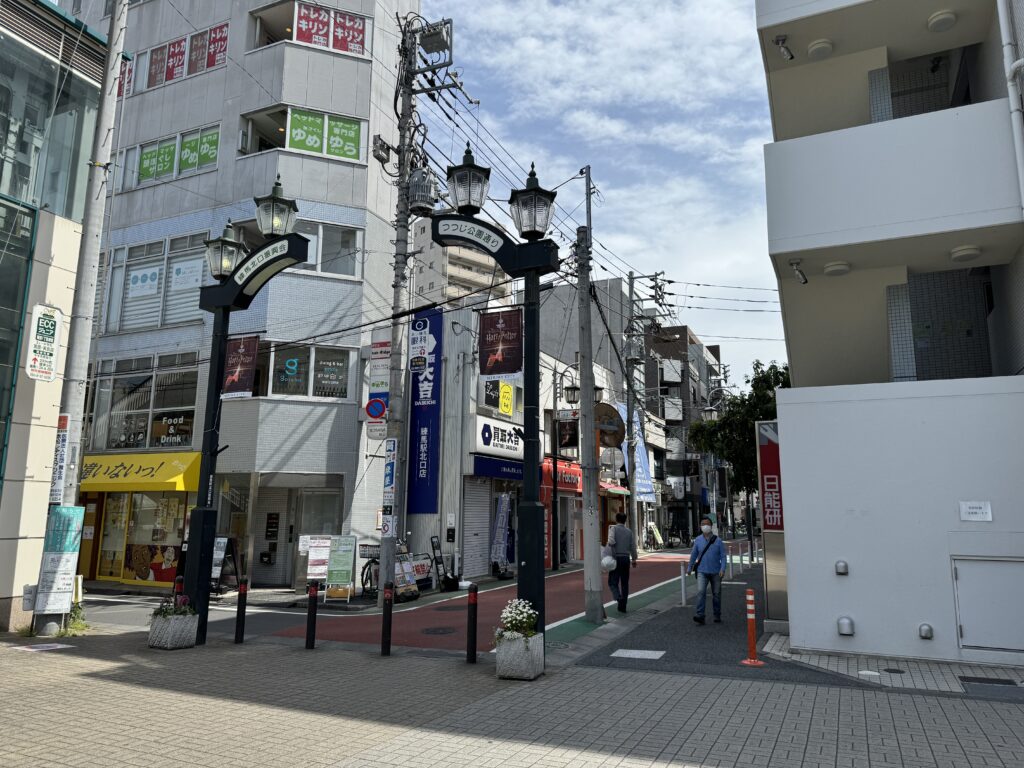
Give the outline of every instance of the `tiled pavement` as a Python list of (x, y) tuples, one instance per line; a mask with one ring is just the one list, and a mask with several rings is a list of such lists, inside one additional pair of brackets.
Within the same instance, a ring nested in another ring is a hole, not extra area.
[(532, 683), (498, 681), (488, 654), (475, 667), (444, 653), (399, 653), (388, 659), (324, 642), (313, 652), (294, 642), (254, 642), (238, 647), (218, 639), (201, 649), (168, 653), (148, 650), (141, 632), (72, 639), (73, 648), (41, 653), (18, 651), (12, 646), (39, 641), (0, 635), (0, 766), (7, 768), (179, 765), (230, 768), (237, 766), (300, 766), (307, 768), (370, 766), (437, 766), (581, 768), (593, 766), (687, 766), (698, 768), (905, 768), (1024, 765), (1024, 705), (945, 695), (719, 678), (578, 666), (563, 667)]
[[(1018, 685), (1024, 685), (1024, 667), (1006, 667), (925, 661), (911, 659), (856, 655), (844, 655), (807, 652), (791, 653), (788, 636), (773, 634), (764, 640), (762, 650), (765, 654), (840, 674), (862, 682), (877, 683), (884, 687), (962, 693), (966, 691), (960, 680), (961, 676), (1011, 681)], [(898, 672), (886, 672), (887, 669), (902, 670), (902, 674)]]

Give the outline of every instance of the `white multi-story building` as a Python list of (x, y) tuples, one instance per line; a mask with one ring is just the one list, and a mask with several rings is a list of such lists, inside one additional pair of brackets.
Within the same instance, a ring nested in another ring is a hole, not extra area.
[(769, 618), (788, 619), (793, 647), (1004, 663), (1024, 661), (1024, 612), (1019, 611), (1019, 585), (1024, 578), (1024, 483), (1020, 449), (1024, 420), (1024, 242), (1022, 195), (1024, 137), (1017, 88), (1008, 88), (1004, 44), (1020, 58), (1021, 17), (1012, 23), (1007, 0), (757, 0), (757, 24), (767, 77), (775, 142), (765, 148), (769, 249), (779, 286), (793, 389), (778, 392), (784, 534), (766, 530)]
[(414, 255), (410, 275), (410, 293), (415, 307), (432, 302), (442, 302), (471, 295), (474, 302), (489, 298), (499, 304), (512, 293), (509, 279), (492, 258), (472, 249), (459, 246), (441, 246), (431, 240), (431, 222), (422, 217), (413, 224)]
[[(163, 583), (172, 579), (184, 532), (186, 510), (194, 507), (212, 322), (198, 307), (199, 287), (208, 280), (202, 240), (219, 236), (229, 220), (248, 243), (259, 243), (252, 197), (266, 194), (278, 176), (287, 195), (298, 199), (298, 232), (311, 239), (310, 262), (274, 277), (247, 311), (231, 314), (231, 338), (254, 337), (258, 359), (249, 397), (223, 400), (216, 500), (220, 512), (218, 532), (236, 541), (239, 570), (258, 585), (305, 584), (305, 567), (297, 545), (302, 534), (376, 534), (381, 496), (380, 441), (368, 441), (360, 419), (371, 322), (391, 315), (395, 189), (368, 152), (374, 134), (397, 143), (394, 97), (399, 33), (396, 18), (418, 9), (416, 0), (261, 1), (131, 0), (126, 49), (132, 56), (117, 116), (116, 159), (98, 294), (82, 496), (95, 539), (84, 544), (79, 568), (86, 577), (133, 583)], [(86, 22), (102, 26), (112, 4), (65, 2), (66, 9), (93, 14)]]

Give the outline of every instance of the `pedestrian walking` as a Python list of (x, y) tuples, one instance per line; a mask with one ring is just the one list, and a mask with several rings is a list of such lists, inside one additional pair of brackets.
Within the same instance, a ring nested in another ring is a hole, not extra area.
[(694, 541), (690, 556), (688, 574), (696, 571), (698, 595), (693, 621), (701, 626), (705, 623), (706, 596), (707, 586), (711, 585), (714, 619), (714, 623), (721, 623), (721, 586), (727, 563), (724, 544), (712, 531), (712, 521), (706, 517), (701, 520), (701, 534)]
[(634, 569), (637, 564), (638, 553), (635, 534), (625, 525), (628, 516), (623, 512), (618, 512), (616, 516), (616, 524), (610, 528), (607, 545), (616, 559), (616, 568), (609, 573), (609, 586), (612, 596), (617, 602), (617, 609), (621, 614), (626, 612), (629, 589), (630, 563)]

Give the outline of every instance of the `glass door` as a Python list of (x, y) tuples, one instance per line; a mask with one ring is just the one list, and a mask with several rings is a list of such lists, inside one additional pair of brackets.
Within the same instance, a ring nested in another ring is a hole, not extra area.
[[(338, 489), (302, 489), (299, 493), (298, 516), (298, 526), (299, 536), (295, 543), (300, 544), (303, 536), (326, 537), (341, 535), (344, 516), (342, 491)], [(297, 589), (303, 588), (308, 580), (308, 554), (301, 551), (295, 562), (296, 569), (294, 582)]]

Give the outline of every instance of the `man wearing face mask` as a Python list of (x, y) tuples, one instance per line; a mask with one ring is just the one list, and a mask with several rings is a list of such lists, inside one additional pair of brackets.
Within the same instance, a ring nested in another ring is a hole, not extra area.
[(695, 539), (690, 555), (688, 574), (697, 571), (697, 580), (698, 593), (693, 621), (701, 626), (705, 623), (706, 589), (711, 584), (714, 616), (714, 623), (721, 623), (721, 586), (727, 564), (724, 544), (712, 531), (712, 521), (705, 516), (701, 521), (702, 534)]

